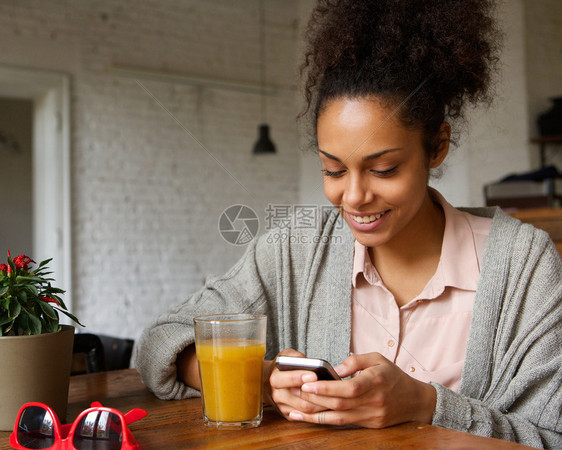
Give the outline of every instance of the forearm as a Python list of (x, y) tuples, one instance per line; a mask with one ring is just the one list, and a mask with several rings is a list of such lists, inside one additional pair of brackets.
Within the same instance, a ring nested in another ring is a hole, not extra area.
[(193, 330), (189, 325), (174, 321), (173, 317), (162, 316), (157, 322), (143, 332), (135, 346), (135, 366), (141, 375), (143, 382), (158, 398), (168, 400), (177, 400), (197, 396), (200, 392), (177, 380), (176, 362), (178, 355), (188, 344), (193, 342)]
[(496, 408), (489, 407), (482, 401), (463, 396), (437, 384), (432, 384), (437, 390), (437, 404), (432, 424), (481, 436), (491, 437), (508, 440), (535, 447), (562, 448), (562, 435), (555, 430), (548, 430), (537, 426), (519, 414), (511, 412), (503, 412)]

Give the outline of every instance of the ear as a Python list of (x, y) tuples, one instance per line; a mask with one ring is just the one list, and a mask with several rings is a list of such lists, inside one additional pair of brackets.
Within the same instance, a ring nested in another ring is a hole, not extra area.
[(430, 160), (430, 168), (436, 168), (440, 166), (448, 154), (451, 134), (451, 128), (449, 123), (443, 122), (440, 127), (439, 134), (439, 143), (437, 148)]

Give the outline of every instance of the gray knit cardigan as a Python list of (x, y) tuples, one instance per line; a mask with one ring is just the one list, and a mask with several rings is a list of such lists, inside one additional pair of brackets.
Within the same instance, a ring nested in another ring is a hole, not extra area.
[[(562, 402), (562, 290), (560, 257), (547, 234), (508, 216), (498, 209), (472, 209), (467, 212), (493, 218), (476, 295), (466, 355), (459, 392), (454, 392), (436, 383), (437, 403), (432, 424), (477, 435), (510, 440), (537, 447), (562, 448), (561, 406)], [(161, 399), (180, 399), (200, 394), (177, 380), (175, 361), (179, 353), (194, 340), (192, 318), (203, 314), (237, 312), (265, 313), (268, 317), (267, 348), (266, 358), (271, 359), (284, 348), (294, 348), (312, 357), (321, 357), (337, 365), (347, 357), (350, 349), (352, 268), (354, 237), (337, 212), (326, 213), (315, 229), (276, 229), (253, 241), (242, 258), (226, 275), (208, 280), (205, 287), (184, 302), (159, 317), (142, 335), (135, 349), (136, 365), (146, 385)]]

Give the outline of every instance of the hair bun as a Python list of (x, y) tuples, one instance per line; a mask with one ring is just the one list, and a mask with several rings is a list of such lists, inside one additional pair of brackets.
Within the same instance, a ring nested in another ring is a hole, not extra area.
[(324, 98), (351, 95), (373, 95), (395, 100), (404, 99), (425, 81), (423, 86), (409, 104), (414, 116), (427, 117), (429, 108), (443, 116), (455, 118), (461, 115), (465, 101), (473, 103), (483, 100), (487, 101), (491, 75), (497, 61), (499, 35), (492, 17), (494, 3), (488, 0), (321, 0), (313, 11), (307, 30), (307, 46), (303, 70), (306, 74), (305, 91), (308, 105), (316, 114)]

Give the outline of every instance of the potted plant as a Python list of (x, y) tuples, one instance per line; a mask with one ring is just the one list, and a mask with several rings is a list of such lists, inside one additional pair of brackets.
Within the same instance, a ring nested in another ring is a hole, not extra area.
[(36, 401), (45, 403), (52, 407), (60, 418), (64, 420), (67, 405), (74, 332), (74, 326), (59, 324), (59, 313), (63, 313), (75, 322), (81, 325), (74, 315), (69, 312), (60, 296), (64, 291), (53, 286), (47, 266), (51, 259), (43, 261), (34, 269), (35, 261), (25, 255), (20, 255), (12, 259), (8, 251), (7, 264), (0, 263), (0, 430), (5, 431), (11, 430), (20, 407), (27, 402)]

